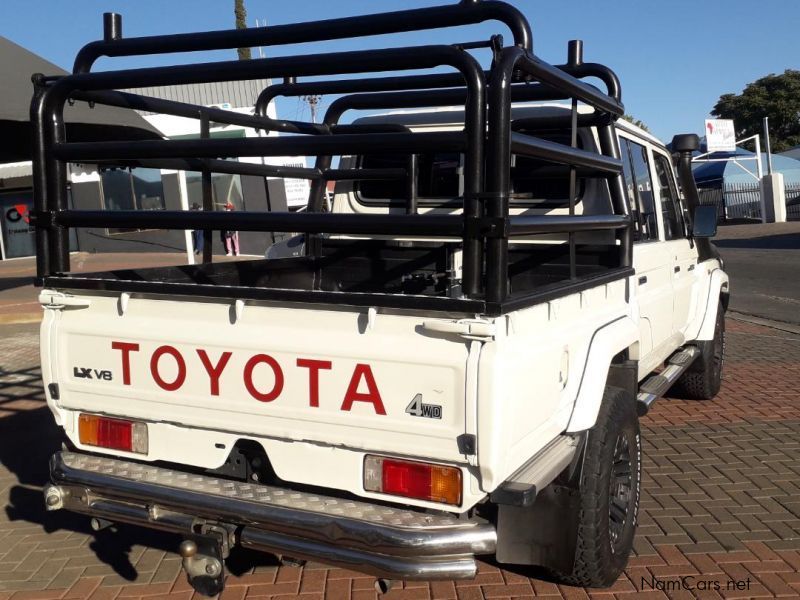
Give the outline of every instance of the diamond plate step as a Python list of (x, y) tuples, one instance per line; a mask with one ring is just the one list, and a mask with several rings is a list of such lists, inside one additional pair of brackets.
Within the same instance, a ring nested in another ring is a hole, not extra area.
[(118, 500), (150, 509), (154, 506), (197, 517), (235, 524), (252, 525), (265, 530), (327, 542), (346, 543), (354, 547), (377, 548), (386, 553), (403, 555), (472, 554), (494, 552), (496, 534), (492, 525), (481, 519), (463, 519), (444, 513), (433, 514), (356, 500), (343, 499), (271, 486), (233, 481), (123, 460), (64, 451), (56, 454), (51, 458), (51, 476), (53, 483), (67, 491), (76, 486), (83, 491), (66, 503), (68, 509), (91, 514), (93, 501)]

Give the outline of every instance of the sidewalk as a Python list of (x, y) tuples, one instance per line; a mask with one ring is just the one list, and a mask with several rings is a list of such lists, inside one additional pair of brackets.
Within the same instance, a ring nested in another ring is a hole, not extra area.
[[(32, 286), (36, 268), (34, 258), (26, 258), (0, 261), (0, 325), (39, 322), (41, 318), (41, 309), (38, 302), (39, 289)], [(92, 254), (83, 252), (71, 253), (71, 266), (74, 272), (94, 272), (121, 269), (166, 266), (187, 264), (187, 256), (183, 253), (114, 253)], [(214, 261), (226, 261), (253, 258), (248, 256), (236, 257), (214, 256)]]

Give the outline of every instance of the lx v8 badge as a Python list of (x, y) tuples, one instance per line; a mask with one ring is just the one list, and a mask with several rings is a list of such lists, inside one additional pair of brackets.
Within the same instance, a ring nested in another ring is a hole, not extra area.
[(88, 379), (94, 379), (108, 381), (112, 381), (113, 378), (111, 370), (101, 370), (89, 368), (75, 367), (73, 369), (73, 374), (75, 378)]
[(417, 394), (406, 408), (405, 412), (413, 416), (436, 419), (442, 419), (442, 405), (426, 404), (422, 402), (422, 394)]

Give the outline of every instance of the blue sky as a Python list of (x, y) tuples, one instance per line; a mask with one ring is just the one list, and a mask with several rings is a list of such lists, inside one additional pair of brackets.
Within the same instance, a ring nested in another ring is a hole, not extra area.
[[(800, 47), (797, 43), (800, 8), (799, 0), (635, 0), (576, 0), (551, 2), (544, 0), (509, 0), (527, 15), (534, 31), (534, 52), (548, 62), (559, 63), (565, 60), (567, 39), (581, 38), (585, 43), (585, 60), (604, 63), (616, 70), (622, 80), (623, 98), (627, 111), (644, 121), (656, 135), (667, 141), (677, 132), (702, 131), (704, 120), (721, 93), (739, 93), (746, 84), (763, 75), (800, 67)], [(68, 70), (79, 47), (102, 36), (102, 12), (113, 11), (123, 14), (123, 35), (130, 36), (229, 28), (233, 26), (233, 0), (82, 0), (60, 1), (2, 0), (0, 11), (0, 33)], [(421, 0), (376, 0), (300, 1), (246, 0), (250, 25), (257, 19), (277, 24), (445, 3)], [(484, 39), (497, 30), (509, 36), (498, 23), (434, 33), (424, 32), (330, 43), (325, 47), (338, 50)], [(98, 61), (97, 69), (165, 64), (163, 56)], [(308, 109), (292, 98), (278, 104), (279, 115), (287, 118), (308, 117)], [(178, 57), (183, 62), (235, 58), (235, 50)], [(264, 48), (265, 56), (310, 52), (311, 47)]]

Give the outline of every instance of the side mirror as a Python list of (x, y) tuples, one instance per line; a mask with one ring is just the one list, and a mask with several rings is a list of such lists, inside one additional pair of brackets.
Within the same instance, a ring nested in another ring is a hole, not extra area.
[(690, 153), (699, 149), (700, 147), (700, 138), (695, 134), (680, 134), (674, 136), (671, 145), (673, 152), (682, 153), (686, 152)]
[(696, 238), (713, 238), (717, 232), (717, 207), (714, 205), (701, 205), (696, 207), (694, 214), (692, 236)]

